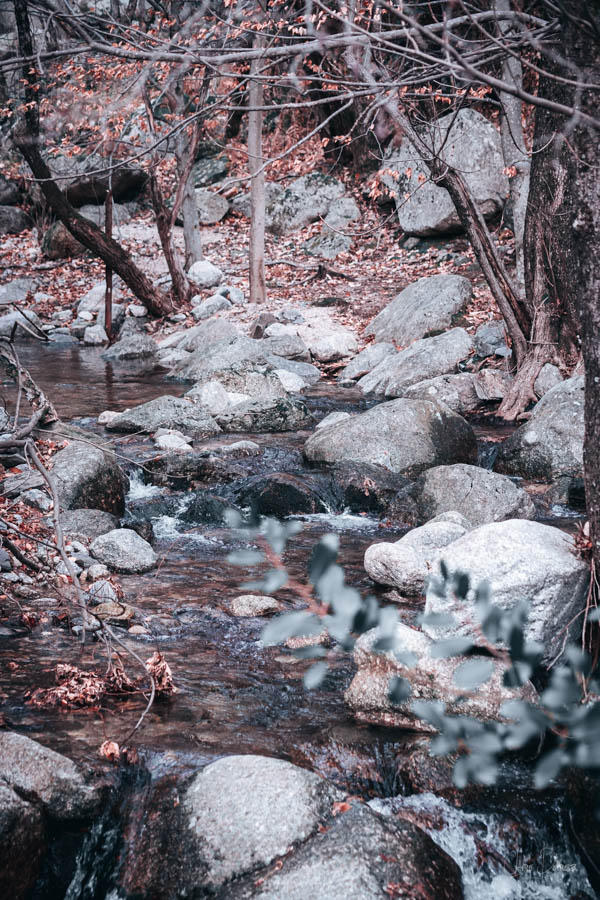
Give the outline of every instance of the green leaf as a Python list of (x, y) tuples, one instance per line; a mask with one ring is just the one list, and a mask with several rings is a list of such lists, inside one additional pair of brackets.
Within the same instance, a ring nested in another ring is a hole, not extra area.
[(307, 690), (311, 690), (316, 688), (321, 685), (328, 671), (328, 665), (325, 661), (320, 661), (311, 666), (305, 673), (303, 679), (304, 685)]
[(464, 690), (472, 691), (490, 679), (494, 671), (494, 664), (492, 660), (488, 659), (469, 659), (458, 667), (455, 671), (454, 676), (454, 680), (458, 687)]
[(287, 638), (295, 636), (309, 636), (320, 633), (321, 624), (317, 617), (305, 611), (298, 611), (283, 614), (271, 620), (262, 631), (261, 640), (266, 647), (283, 643)]
[(411, 687), (408, 681), (400, 676), (394, 676), (390, 681), (388, 696), (389, 702), (394, 705), (399, 705), (406, 701), (410, 697), (412, 692)]
[(558, 774), (565, 760), (565, 755), (563, 750), (558, 748), (543, 756), (536, 767), (534, 778), (535, 788), (540, 789), (546, 787)]
[(256, 565), (264, 561), (264, 557), (263, 553), (255, 549), (249, 549), (243, 550), (234, 551), (227, 556), (227, 560), (230, 564), (243, 567)]
[(435, 642), (431, 648), (430, 652), (431, 658), (446, 658), (454, 656), (464, 655), (469, 650), (473, 647), (473, 639), (466, 636), (457, 636)]

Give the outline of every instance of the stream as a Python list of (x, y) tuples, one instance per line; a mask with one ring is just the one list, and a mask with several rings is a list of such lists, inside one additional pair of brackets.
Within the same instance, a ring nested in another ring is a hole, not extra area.
[[(146, 575), (120, 576), (127, 602), (143, 613), (149, 635), (123, 638), (144, 659), (157, 649), (164, 653), (179, 691), (170, 702), (155, 702), (135, 740), (143, 776), (120, 776), (121, 811), (112, 813), (78, 849), (67, 890), (48, 881), (35, 897), (103, 900), (112, 896), (112, 873), (116, 864), (119, 824), (136, 803), (145, 804), (149, 786), (198, 768), (223, 755), (253, 753), (285, 759), (329, 778), (349, 794), (361, 796), (386, 815), (395, 815), (402, 805), (428, 823), (432, 838), (456, 859), (462, 869), (466, 898), (582, 898), (595, 896), (567, 828), (568, 800), (555, 793), (528, 814), (532, 840), (510, 846), (502, 816), (487, 799), (479, 810), (458, 809), (430, 793), (405, 797), (399, 770), (418, 740), (411, 733), (357, 725), (349, 715), (342, 696), (353, 674), (352, 660), (339, 658), (320, 690), (305, 692), (301, 678), (308, 665), (275, 648), (263, 649), (259, 641), (264, 619), (235, 619), (227, 610), (227, 601), (239, 594), (248, 574), (226, 562), (227, 554), (241, 546), (239, 534), (219, 525), (195, 525), (187, 515), (191, 495), (147, 482), (136, 464), (154, 447), (148, 438), (110, 435), (131, 480), (126, 520), (149, 514), (160, 566)], [(101, 710), (34, 709), (24, 703), (25, 690), (52, 685), (56, 663), (63, 660), (84, 668), (103, 667), (102, 648), (93, 642), (82, 648), (64, 629), (46, 624), (37, 629), (0, 640), (0, 693), (3, 714), (13, 728), (85, 765), (98, 766), (98, 747), (107, 738), (121, 741), (141, 711), (140, 697), (106, 703)], [(107, 438), (95, 419), (104, 409), (119, 411), (166, 393), (182, 395), (187, 386), (168, 380), (161, 370), (131, 374), (101, 360), (100, 351), (71, 347), (46, 348), (36, 344), (19, 348), (20, 359), (47, 394), (64, 420)], [(370, 515), (328, 512), (300, 517), (304, 528), (290, 543), (284, 560), (292, 574), (304, 578), (312, 547), (323, 534), (334, 530), (340, 537), (340, 559), (348, 582), (366, 593), (374, 590), (362, 566), (365, 549), (376, 540), (396, 541), (408, 528)], [(302, 477), (309, 473), (300, 456), (307, 432), (270, 435), (224, 435), (202, 442), (205, 447), (247, 439), (261, 444), (262, 455), (238, 461), (242, 479), (267, 471), (287, 471)], [(358, 390), (323, 383), (307, 391), (306, 402), (317, 420), (335, 410), (360, 411), (368, 406)], [(482, 465), (492, 464), (494, 444), (508, 433), (506, 428), (475, 421)], [(581, 518), (581, 510), (554, 508), (549, 523), (572, 530)], [(481, 831), (496, 850), (482, 866), (475, 838)], [(96, 849), (101, 837), (110, 848), (102, 858)], [(91, 869), (102, 865), (101, 877), (91, 877)], [(419, 610), (406, 606), (406, 617), (414, 617)], [(536, 485), (524, 485), (535, 498)], [(292, 609), (293, 597), (281, 594)]]

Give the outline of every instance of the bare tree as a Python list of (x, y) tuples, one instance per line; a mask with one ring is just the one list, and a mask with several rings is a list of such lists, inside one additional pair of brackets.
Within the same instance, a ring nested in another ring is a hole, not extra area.
[[(260, 57), (252, 59), (250, 72), (251, 78), (249, 91), (248, 134), (248, 165), (251, 178), (251, 219), (249, 249), (249, 277), (250, 303), (264, 303), (266, 296), (266, 287), (264, 257), (265, 251), (265, 177), (262, 154), (263, 104), (263, 87), (262, 80), (256, 76), (260, 74), (261, 64)], [(261, 34), (256, 34), (253, 45), (254, 49), (259, 49), (265, 45)]]

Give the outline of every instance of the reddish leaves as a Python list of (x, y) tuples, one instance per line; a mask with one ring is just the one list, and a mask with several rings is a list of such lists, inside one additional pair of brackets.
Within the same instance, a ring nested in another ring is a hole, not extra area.
[(170, 696), (178, 692), (177, 688), (174, 684), (171, 670), (162, 653), (157, 651), (146, 661), (145, 665), (148, 672), (154, 680), (156, 692), (157, 696)]

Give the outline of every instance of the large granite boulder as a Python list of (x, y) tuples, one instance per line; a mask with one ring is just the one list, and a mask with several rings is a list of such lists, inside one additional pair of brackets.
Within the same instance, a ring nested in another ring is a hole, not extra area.
[[(344, 186), (340, 181), (329, 175), (315, 172), (302, 176), (288, 183), (285, 188), (275, 183), (269, 183), (266, 187), (266, 229), (276, 235), (290, 234), (327, 215), (332, 205), (344, 195)], [(245, 215), (250, 215), (250, 195), (246, 194), (235, 199), (234, 207)]]
[(465, 420), (444, 406), (426, 401), (415, 401), (400, 399), (375, 406), (366, 412), (318, 430), (306, 441), (303, 454), (310, 462), (325, 463), (350, 462), (381, 466), (393, 472), (406, 475), (415, 475), (432, 466), (457, 462), (474, 462), (476, 457), (476, 441), (472, 428)]
[(443, 403), (459, 414), (475, 409), (482, 402), (477, 392), (478, 376), (470, 372), (462, 372), (454, 374), (443, 375), (421, 381), (402, 389), (400, 395), (407, 399), (424, 399)]
[(33, 227), (33, 221), (29, 215), (19, 207), (7, 205), (0, 205), (0, 235), (9, 234), (18, 234)]
[(462, 328), (456, 328), (436, 336), (419, 340), (398, 354), (386, 358), (368, 374), (362, 377), (358, 382), (359, 387), (366, 393), (374, 392), (389, 397), (399, 397), (406, 388), (417, 383), (456, 371), (458, 364), (470, 355), (473, 347), (472, 337)]
[(198, 437), (216, 435), (221, 429), (203, 406), (188, 399), (165, 395), (121, 413), (110, 420), (106, 427), (110, 431), (129, 433), (155, 433), (159, 428), (180, 430)]
[(212, 225), (222, 220), (229, 210), (229, 203), (226, 198), (216, 192), (207, 190), (203, 188), (197, 188), (195, 191), (195, 196), (199, 219), (201, 225)]
[(79, 160), (75, 157), (58, 156), (51, 159), (49, 163), (53, 175), (60, 175), (60, 183), (70, 203), (78, 208), (87, 204), (103, 204), (110, 186), (115, 204), (133, 201), (138, 197), (148, 178), (147, 173), (134, 163), (119, 166), (111, 170), (109, 159), (96, 156), (87, 156), (85, 160)]
[(225, 411), (216, 418), (222, 430), (226, 432), (240, 432), (257, 433), (294, 431), (309, 428), (313, 423), (313, 419), (305, 404), (301, 400), (284, 397), (277, 397), (255, 400), (251, 400), (238, 404), (231, 409)]
[(472, 296), (472, 289), (470, 281), (462, 276), (441, 274), (422, 278), (407, 287), (399, 294), (376, 316), (365, 330), (365, 335), (373, 335), (376, 342), (387, 341), (403, 346), (407, 346), (414, 341), (445, 330), (451, 327), (455, 316), (462, 312)]
[(113, 453), (87, 443), (75, 441), (57, 453), (52, 459), (52, 475), (56, 483), (61, 508), (68, 510), (84, 508), (98, 510), (121, 516), (124, 511), (125, 495), (129, 486), (128, 478), (119, 466)]
[[(457, 115), (450, 113), (420, 131), (422, 138), (447, 164), (462, 172), (484, 218), (492, 218), (502, 210), (508, 191), (508, 178), (503, 174), (504, 164), (499, 133), (492, 123), (474, 109), (461, 109)], [(382, 180), (394, 194), (400, 227), (408, 234), (423, 236), (450, 233), (461, 229), (460, 221), (448, 192), (431, 181), (429, 171), (418, 151), (405, 136), (398, 149), (384, 162)]]
[(338, 377), (338, 380), (343, 381), (355, 380), (367, 374), (386, 358), (397, 353), (395, 346), (391, 343), (387, 342), (383, 342), (370, 344), (349, 361)]
[[(460, 571), (468, 574), (473, 588), (486, 579), (489, 583), (493, 602), (508, 610), (524, 599), (529, 605), (529, 615), (526, 632), (529, 639), (541, 642), (545, 649), (544, 658), (548, 663), (559, 654), (567, 637), (576, 641), (581, 631), (581, 612), (585, 606), (589, 582), (589, 565), (577, 555), (573, 537), (555, 527), (523, 519), (512, 519), (480, 526), (440, 551), (435, 566), (442, 559), (450, 572)], [(425, 613), (449, 613), (456, 621), (444, 626), (424, 625), (424, 630), (433, 637), (438, 638), (475, 633), (473, 602), (470, 595), (463, 602), (449, 592), (444, 598), (429, 590), (426, 601)]]
[(584, 405), (584, 376), (573, 376), (547, 391), (534, 408), (528, 421), (510, 436), (500, 447), (495, 467), (501, 472), (549, 482), (563, 476), (583, 477)]
[(90, 552), (99, 562), (116, 572), (129, 574), (146, 572), (155, 567), (158, 559), (150, 544), (135, 531), (125, 528), (110, 531), (95, 538), (90, 545)]

